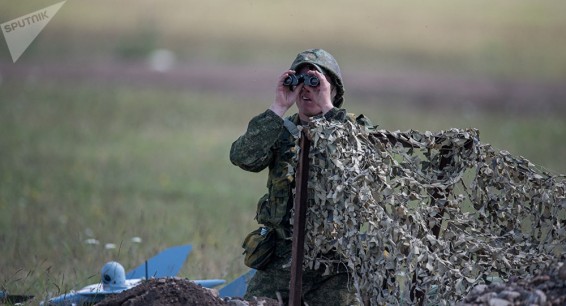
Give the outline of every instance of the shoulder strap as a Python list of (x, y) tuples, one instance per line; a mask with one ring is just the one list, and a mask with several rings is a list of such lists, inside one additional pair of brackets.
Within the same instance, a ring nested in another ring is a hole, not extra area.
[(292, 121), (288, 119), (284, 119), (284, 125), (286, 129), (290, 132), (293, 137), (298, 138), (300, 133), (297, 127)]

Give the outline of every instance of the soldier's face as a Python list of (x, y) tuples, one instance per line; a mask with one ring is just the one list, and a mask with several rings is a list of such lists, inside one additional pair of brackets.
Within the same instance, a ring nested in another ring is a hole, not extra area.
[[(300, 93), (297, 98), (296, 103), (301, 119), (305, 121), (310, 117), (318, 115), (322, 113), (322, 107), (320, 106), (323, 101), (319, 101), (321, 96), (318, 92), (320, 89), (320, 87), (314, 87), (303, 85)], [(308, 71), (317, 71), (313, 66), (307, 65), (300, 69), (295, 73), (300, 74), (307, 74)]]

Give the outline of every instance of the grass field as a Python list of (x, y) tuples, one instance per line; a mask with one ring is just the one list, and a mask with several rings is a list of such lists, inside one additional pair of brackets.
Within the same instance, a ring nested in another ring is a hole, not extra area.
[[(186, 93), (168, 93), (160, 90), (136, 91), (126, 88), (79, 88), (68, 92), (50, 86), (29, 91), (14, 88), (9, 103), (2, 103), (2, 131), (11, 131), (2, 136), (1, 189), (2, 216), (2, 245), (7, 246), (2, 257), (3, 282), (20, 287), (23, 282), (35, 288), (34, 282), (65, 281), (63, 288), (78, 280), (84, 282), (89, 274), (97, 271), (101, 263), (114, 258), (130, 267), (143, 261), (144, 257), (168, 246), (193, 242), (195, 249), (186, 273), (200, 277), (225, 277), (239, 271), (239, 239), (252, 227), (254, 202), (265, 182), (258, 176), (246, 175), (229, 164), (228, 153), (230, 144), (244, 127), (240, 123), (225, 117), (219, 108), (224, 97)], [(87, 238), (99, 239), (100, 245), (85, 245)], [(114, 243), (122, 248), (104, 250), (105, 243)], [(131, 242), (132, 237), (141, 237), (143, 242), (139, 245)]]
[[(247, 173), (231, 165), (227, 156), (231, 144), (245, 129), (250, 117), (264, 110), (270, 101), (234, 97), (231, 93), (163, 88), (155, 86), (103, 85), (83, 79), (70, 86), (58, 79), (13, 78), (0, 72), (0, 246), (0, 287), (14, 293), (30, 293), (42, 297), (97, 282), (100, 268), (108, 260), (119, 260), (128, 270), (168, 246), (192, 243), (194, 250), (180, 276), (195, 278), (223, 278), (230, 280), (246, 270), (241, 257), (241, 240), (254, 226), (255, 203), (265, 190), (265, 174)], [(286, 66), (297, 51), (316, 45), (333, 50), (343, 69), (411, 70), (460, 73), (477, 76), (539, 80), (566, 80), (565, 38), (566, 20), (560, 15), (566, 5), (557, 1), (468, 1), (458, 3), (440, 0), (424, 3), (389, 1), (380, 2), (354, 1), (346, 9), (337, 1), (305, 3), (300, 9), (288, 4), (222, 1), (208, 3), (192, 1), (158, 5), (151, 1), (124, 2), (118, 6), (109, 1), (82, 2), (68, 1), (16, 65), (47, 61), (80, 63), (84, 61), (135, 60), (157, 47), (173, 49), (182, 62), (215, 62), (257, 66), (270, 62)], [(417, 108), (391, 100), (378, 105), (372, 101), (347, 101), (348, 111), (365, 114), (384, 129), (438, 130), (453, 127), (474, 127), (480, 129), (482, 141), (527, 158), (555, 173), (566, 173), (565, 121), (562, 113), (505, 114), (481, 108), (464, 113)], [(55, 3), (50, 0), (0, 5), (0, 23)], [(8, 50), (0, 47), (0, 60), (10, 62)], [(86, 244), (86, 239), (96, 239), (100, 244)], [(329, 30), (316, 36), (318, 27)], [(141, 243), (131, 240), (140, 236)]]

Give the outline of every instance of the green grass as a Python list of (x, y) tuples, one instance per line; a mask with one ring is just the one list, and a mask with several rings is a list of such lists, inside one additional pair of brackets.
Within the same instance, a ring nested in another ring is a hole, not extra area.
[[(3, 278), (0, 285), (20, 289), (30, 286), (37, 290), (33, 282), (43, 282), (45, 272), (57, 273), (53, 278), (66, 283), (60, 286), (67, 288), (86, 281), (86, 277), (99, 270), (105, 260), (118, 259), (128, 268), (138, 264), (161, 249), (176, 244), (193, 243), (196, 248), (183, 274), (196, 278), (233, 276), (242, 271), (240, 243), (245, 233), (252, 228), (256, 199), (265, 184), (262, 175), (247, 175), (229, 163), (228, 152), (231, 143), (246, 126), (224, 115), (223, 108), (225, 97), (184, 93), (171, 94), (160, 90), (142, 90), (131, 88), (111, 88), (105, 89), (83, 87), (65, 91), (57, 87), (30, 88), (11, 86), (1, 95), (0, 127), (3, 132), (1, 137), (0, 184), (0, 239), (4, 248), (0, 263)], [(122, 249), (104, 250), (104, 243), (122, 244)], [(83, 243), (88, 238), (96, 238), (102, 245), (93, 246)], [(140, 236), (143, 241), (140, 245), (131, 242), (131, 238)], [(250, 109), (242, 105), (242, 112)]]

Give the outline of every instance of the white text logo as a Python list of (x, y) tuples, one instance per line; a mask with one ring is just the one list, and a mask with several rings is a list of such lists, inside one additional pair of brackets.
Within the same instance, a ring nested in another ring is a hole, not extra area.
[(0, 25), (9, 49), (14, 64), (22, 54), (62, 6), (67, 1), (63, 1), (58, 3), (37, 11), (12, 20), (1, 24)]

